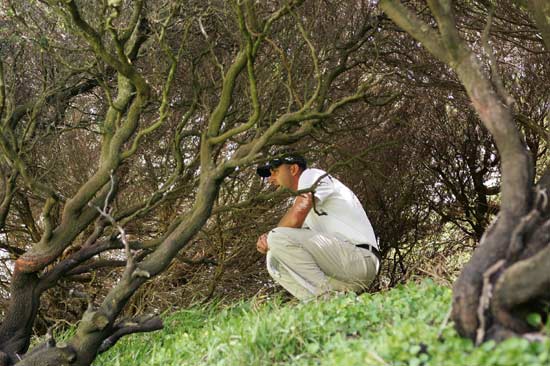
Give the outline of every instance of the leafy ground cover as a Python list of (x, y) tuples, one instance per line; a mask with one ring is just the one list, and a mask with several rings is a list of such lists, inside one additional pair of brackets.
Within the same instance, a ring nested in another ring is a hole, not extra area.
[(94, 362), (95, 366), (176, 365), (319, 365), (466, 366), (550, 366), (550, 341), (531, 343), (523, 339), (512, 339), (499, 344), (489, 342), (475, 348), (470, 341), (460, 338), (445, 318), (450, 308), (451, 290), (428, 279), (418, 283), (412, 282), (385, 292), (358, 296), (351, 294), (320, 301), (282, 303), (279, 299), (261, 300), (257, 299), (228, 306), (214, 305), (194, 307), (165, 317), (165, 331), (128, 337)]

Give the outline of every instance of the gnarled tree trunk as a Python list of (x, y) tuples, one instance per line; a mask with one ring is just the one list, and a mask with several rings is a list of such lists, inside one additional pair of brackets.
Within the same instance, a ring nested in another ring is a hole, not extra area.
[(39, 280), (36, 274), (26, 274), (21, 272), (16, 263), (16, 267), (12, 278), (10, 302), (2, 323), (0, 327), (0, 366), (10, 365), (18, 361), (18, 355), (23, 354), (27, 351), (29, 344), (35, 318), (38, 311), (40, 294), (36, 291)]
[[(544, 318), (550, 296), (550, 218), (549, 192), (550, 167), (537, 186), (533, 181), (533, 162), (512, 116), (512, 102), (498, 79), (491, 80), (483, 71), (476, 55), (459, 34), (453, 14), (452, 3), (448, 0), (427, 0), (438, 27), (437, 31), (420, 19), (409, 9), (396, 0), (381, 0), (381, 7), (394, 22), (423, 44), (425, 48), (455, 71), (465, 88), (482, 122), (493, 136), (501, 157), (501, 196), (502, 204), (498, 217), (485, 232), (478, 247), (462, 271), (453, 288), (453, 306), (452, 317), (459, 333), (479, 343), (488, 339), (500, 340), (515, 335), (537, 330), (537, 326), (529, 325), (525, 316), (530, 313), (539, 313)], [(550, 22), (550, 6), (538, 8), (546, 13), (546, 23)], [(540, 26), (544, 35), (549, 25)], [(537, 22), (544, 22), (537, 14)]]

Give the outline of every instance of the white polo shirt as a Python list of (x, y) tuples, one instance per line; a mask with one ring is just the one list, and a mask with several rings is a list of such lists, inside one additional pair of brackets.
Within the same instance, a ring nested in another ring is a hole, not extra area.
[[(331, 234), (339, 238), (349, 241), (354, 244), (369, 244), (377, 248), (378, 247), (373, 228), (361, 204), (355, 194), (346, 186), (334, 177), (327, 175), (318, 182), (314, 193), (316, 210), (321, 213), (325, 211), (326, 215), (318, 215), (312, 208), (306, 218), (303, 226), (315, 231), (323, 233)], [(308, 189), (322, 176), (327, 173), (323, 170), (311, 168), (303, 171), (299, 179), (298, 186), (298, 190)]]

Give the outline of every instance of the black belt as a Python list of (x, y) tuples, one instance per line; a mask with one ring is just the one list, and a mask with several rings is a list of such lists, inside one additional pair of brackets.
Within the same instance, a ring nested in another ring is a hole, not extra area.
[(355, 246), (368, 250), (371, 252), (376, 256), (380, 263), (381, 261), (381, 255), (377, 248), (369, 244), (359, 244)]

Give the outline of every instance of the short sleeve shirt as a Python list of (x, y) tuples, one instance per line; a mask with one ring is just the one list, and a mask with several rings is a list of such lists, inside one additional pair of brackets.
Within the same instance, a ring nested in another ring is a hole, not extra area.
[(317, 185), (314, 187), (315, 207), (317, 212), (327, 214), (323, 215), (317, 214), (314, 209), (309, 212), (304, 222), (304, 226), (312, 230), (323, 233), (330, 234), (354, 244), (369, 244), (377, 247), (377, 241), (371, 224), (361, 204), (355, 194), (346, 186), (335, 178), (329, 175), (325, 171), (318, 169), (306, 169), (302, 173), (299, 179), (298, 186), (298, 190), (309, 189), (318, 181)]

